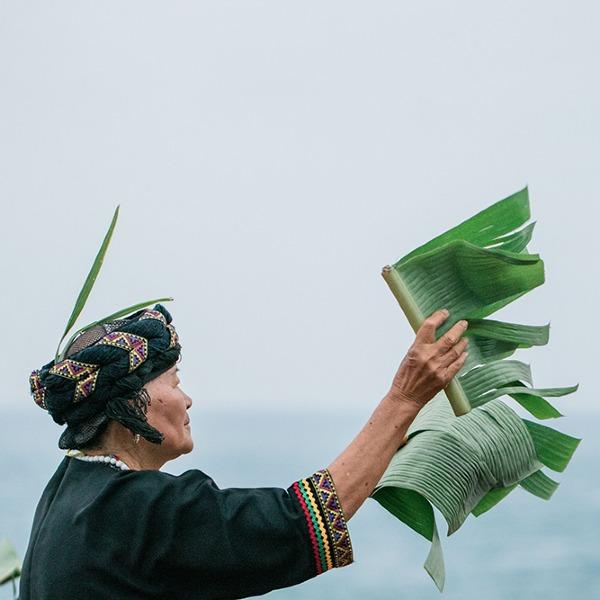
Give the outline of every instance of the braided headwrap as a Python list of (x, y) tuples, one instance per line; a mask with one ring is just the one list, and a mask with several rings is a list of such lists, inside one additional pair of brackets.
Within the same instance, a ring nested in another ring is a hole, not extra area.
[(34, 370), (30, 377), (31, 392), (37, 404), (48, 411), (57, 424), (68, 424), (59, 441), (59, 448), (79, 448), (88, 444), (105, 429), (109, 419), (113, 419), (152, 442), (160, 443), (164, 436), (146, 421), (147, 395), (143, 387), (146, 383), (172, 367), (179, 358), (181, 349), (170, 313), (158, 303), (153, 309), (141, 310), (126, 318), (98, 325), (77, 337), (67, 349), (63, 360), (49, 362), (39, 370)]
[(79, 448), (88, 444), (105, 429), (109, 419), (113, 419), (152, 442), (161, 443), (163, 435), (148, 423), (146, 418), (147, 398), (142, 386), (173, 366), (179, 358), (181, 349), (170, 313), (159, 303), (153, 309), (141, 310), (126, 318), (98, 325), (76, 338), (66, 350), (65, 358), (57, 362), (53, 360), (38, 370), (34, 370), (30, 377), (31, 392), (37, 404), (48, 411), (57, 424), (68, 424), (59, 441), (59, 448)]

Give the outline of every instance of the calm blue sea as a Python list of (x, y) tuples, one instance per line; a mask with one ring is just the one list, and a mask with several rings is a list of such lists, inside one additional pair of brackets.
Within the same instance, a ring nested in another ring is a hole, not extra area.
[[(584, 439), (566, 473), (557, 476), (563, 483), (551, 501), (546, 503), (518, 489), (496, 509), (478, 519), (470, 518), (454, 536), (443, 539), (447, 574), (444, 598), (449, 600), (554, 599), (590, 600), (600, 598), (600, 488), (598, 419), (567, 418), (553, 425)], [(228, 413), (192, 413), (195, 452), (164, 467), (175, 474), (196, 466), (211, 475), (220, 487), (289, 486), (293, 481), (329, 464), (359, 430), (369, 413), (344, 415), (249, 412), (236, 409)], [(268, 598), (293, 600), (374, 598), (384, 600), (441, 598), (422, 566), (429, 544), (386, 512), (374, 500), (368, 500), (349, 523), (355, 557), (354, 565), (328, 572), (298, 586), (270, 593)], [(35, 506), (47, 480), (63, 457), (56, 444), (60, 429), (43, 412), (30, 408), (2, 413), (0, 467), (2, 482), (0, 493), (0, 537), (9, 537), (24, 555)], [(10, 585), (0, 587), (0, 600), (12, 598)], [(439, 516), (440, 533), (446, 531)]]

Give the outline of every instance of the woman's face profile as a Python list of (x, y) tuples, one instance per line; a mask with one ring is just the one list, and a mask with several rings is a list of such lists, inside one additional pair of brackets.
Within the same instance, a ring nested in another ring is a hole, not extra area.
[(187, 411), (192, 404), (192, 400), (180, 387), (180, 382), (177, 365), (174, 366), (148, 383), (145, 387), (150, 396), (151, 400), (148, 406), (147, 415), (147, 422), (163, 434), (164, 438), (160, 446), (170, 460), (182, 454), (190, 453), (193, 448), (193, 441), (191, 433), (191, 428)]

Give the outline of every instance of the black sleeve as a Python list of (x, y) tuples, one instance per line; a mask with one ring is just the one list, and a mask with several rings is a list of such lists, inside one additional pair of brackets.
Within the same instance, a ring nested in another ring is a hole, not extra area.
[(149, 480), (152, 490), (146, 497), (152, 501), (147, 505), (153, 516), (151, 529), (156, 530), (156, 535), (147, 535), (146, 540), (155, 540), (156, 549), (153, 563), (163, 583), (168, 582), (173, 598), (242, 598), (297, 584), (335, 567), (346, 566), (354, 560), (346, 521), (329, 472), (324, 468), (308, 477), (295, 482), (288, 488), (219, 488), (212, 479), (199, 470), (190, 470), (177, 477), (159, 473), (160, 486)]

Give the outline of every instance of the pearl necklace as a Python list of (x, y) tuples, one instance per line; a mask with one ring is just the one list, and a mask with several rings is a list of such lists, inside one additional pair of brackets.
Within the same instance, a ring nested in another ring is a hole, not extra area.
[(68, 450), (66, 454), (71, 457), (80, 460), (88, 462), (102, 462), (110, 465), (123, 471), (131, 470), (129, 466), (123, 461), (118, 458), (114, 455), (106, 456), (108, 455), (87, 455), (78, 450)]

